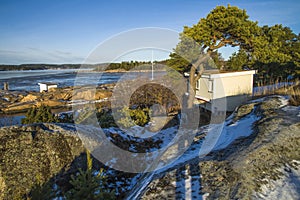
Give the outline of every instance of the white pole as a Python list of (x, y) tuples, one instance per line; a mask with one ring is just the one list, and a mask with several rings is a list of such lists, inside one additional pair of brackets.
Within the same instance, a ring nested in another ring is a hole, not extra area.
[(154, 78), (153, 77), (153, 49), (152, 51), (152, 57), (151, 61), (152, 65), (152, 80), (151, 78), (152, 82)]

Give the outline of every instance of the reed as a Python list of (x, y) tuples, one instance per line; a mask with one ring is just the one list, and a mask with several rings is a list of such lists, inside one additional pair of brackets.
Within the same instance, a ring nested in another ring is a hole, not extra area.
[(300, 106), (300, 86), (299, 84), (297, 85), (293, 87), (291, 87), (290, 91), (289, 89), (290, 103), (295, 106)]
[[(269, 80), (261, 79), (257, 81), (257, 86), (259, 89), (252, 95), (255, 96), (263, 96), (267, 95), (278, 94), (278, 92), (279, 90), (282, 95), (282, 91), (287, 91), (291, 84), (290, 84), (289, 80), (280, 78), (276, 78), (276, 79)], [(293, 84), (291, 85), (296, 85), (296, 79)]]

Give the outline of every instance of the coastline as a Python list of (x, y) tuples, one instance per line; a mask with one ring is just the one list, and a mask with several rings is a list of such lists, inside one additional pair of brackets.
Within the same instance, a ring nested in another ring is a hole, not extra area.
[[(20, 90), (0, 90), (0, 117), (8, 115), (14, 115), (19, 114), (26, 113), (28, 109), (34, 106), (39, 106), (42, 104), (49, 106), (54, 110), (67, 110), (71, 108), (74, 104), (73, 100), (76, 99), (83, 101), (80, 103), (88, 103), (92, 101), (98, 102), (102, 102), (108, 98), (112, 95), (112, 91), (114, 87), (114, 84), (101, 84), (96, 89), (96, 93), (94, 93), (94, 89), (89, 86), (83, 86), (58, 88), (47, 92), (26, 91)], [(74, 94), (74, 89), (76, 89), (76, 94)]]
[[(128, 73), (132, 72), (137, 73), (147, 72), (151, 72), (152, 70), (127, 70), (129, 71), (122, 69), (114, 69), (116, 70), (112, 70), (98, 71), (93, 70), (89, 71), (87, 70), (88, 71), (83, 70), (79, 72), (81, 73)], [(153, 70), (155, 72), (165, 72), (168, 70)]]

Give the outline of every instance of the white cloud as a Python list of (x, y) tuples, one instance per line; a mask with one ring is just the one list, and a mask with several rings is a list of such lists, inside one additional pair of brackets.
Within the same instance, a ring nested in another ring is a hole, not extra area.
[(56, 63), (60, 64), (67, 63), (79, 63), (83, 62), (84, 58), (73, 54), (72, 52), (68, 52), (59, 50), (50, 50), (46, 51), (39, 48), (33, 47), (27, 47), (26, 50), (17, 51), (4, 49), (0, 50), (0, 63), (3, 64), (13, 64), (34, 63)]

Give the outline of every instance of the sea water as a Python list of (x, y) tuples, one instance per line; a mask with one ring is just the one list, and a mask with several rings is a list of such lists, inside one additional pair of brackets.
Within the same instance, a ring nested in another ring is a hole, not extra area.
[[(128, 73), (124, 72), (120, 72), (112, 73), (100, 72), (86, 71), (86, 68), (83, 72), (77, 69), (65, 69), (61, 70), (35, 70), (13, 71), (0, 71), (0, 89), (3, 89), (4, 82), (8, 82), (10, 90), (38, 91), (39, 91), (39, 87), (38, 83), (45, 82), (49, 82), (58, 84), (58, 87), (78, 86), (91, 85), (99, 85), (103, 84), (116, 83), (124, 75)], [(131, 72), (130, 75), (126, 76), (127, 79), (133, 79), (142, 75), (144, 75), (150, 78), (151, 73), (139, 72)], [(155, 72), (155, 76), (159, 76), (160, 77), (165, 74), (165, 72), (159, 71)]]
[(81, 72), (76, 69), (68, 69), (64, 70), (35, 70), (13, 71), (0, 71), (0, 89), (2, 89), (4, 82), (9, 82), (9, 90), (39, 91), (39, 87), (38, 83), (43, 82), (48, 82), (57, 83), (59, 88), (60, 87), (74, 86), (75, 82), (79, 86), (88, 85), (91, 83), (103, 84), (117, 82), (122, 75), (122, 73), (111, 73), (91, 72), (93, 71), (87, 72)]

